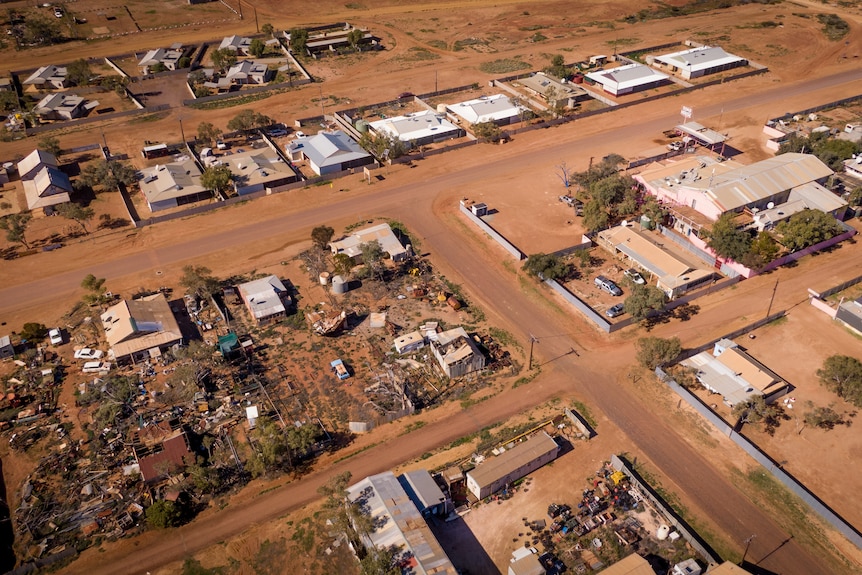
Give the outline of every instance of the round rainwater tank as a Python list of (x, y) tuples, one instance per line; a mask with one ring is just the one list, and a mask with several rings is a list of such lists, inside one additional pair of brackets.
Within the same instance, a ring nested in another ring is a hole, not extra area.
[(657, 539), (662, 541), (666, 539), (670, 532), (670, 527), (665, 524), (663, 524), (658, 527), (656, 534)]
[(355, 126), (358, 132), (362, 133), (366, 133), (368, 130), (369, 125), (367, 121), (363, 119), (360, 119), (356, 121)]
[(347, 289), (347, 282), (341, 275), (332, 276), (332, 293), (337, 294), (342, 294), (346, 293)]
[(330, 277), (330, 273), (325, 271), (319, 274), (319, 281), (321, 285), (326, 285), (329, 283)]
[(447, 112), (447, 105), (442, 103), (437, 105), (437, 113), (440, 114), (446, 114)]

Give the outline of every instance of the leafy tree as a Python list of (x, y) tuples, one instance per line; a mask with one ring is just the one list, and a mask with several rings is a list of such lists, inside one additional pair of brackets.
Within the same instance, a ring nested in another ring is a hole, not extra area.
[(61, 149), (59, 140), (55, 137), (51, 136), (45, 136), (39, 140), (37, 145), (38, 149), (48, 152), (59, 158), (61, 154)]
[(551, 57), (550, 65), (545, 68), (543, 72), (560, 79), (566, 78), (569, 74), (569, 69), (565, 64), (564, 56), (557, 54)]
[(708, 234), (708, 240), (707, 245), (712, 249), (720, 256), (739, 262), (750, 251), (752, 241), (749, 233), (738, 229), (735, 222), (735, 213), (728, 212), (723, 214), (716, 220)]
[(592, 199), (584, 203), (583, 210), (583, 224), (586, 229), (591, 232), (602, 230), (608, 227), (610, 219), (607, 209), (603, 207), (600, 201)]
[(197, 131), (198, 139), (204, 142), (211, 144), (223, 131), (209, 122), (201, 122), (198, 126)]
[(37, 341), (45, 338), (48, 332), (48, 328), (44, 324), (31, 322), (28, 322), (23, 325), (19, 335), (23, 340), (30, 341)]
[(377, 240), (372, 240), (372, 241), (361, 244), (360, 248), (362, 256), (362, 263), (368, 268), (372, 275), (377, 275), (379, 280), (379, 274), (382, 273), (382, 261), (386, 254)]
[(172, 501), (160, 500), (152, 504), (146, 511), (146, 518), (149, 525), (158, 529), (162, 529), (179, 526), (182, 522), (182, 513), (176, 504)]
[(289, 33), (290, 38), (289, 42), (289, 46), (292, 52), (304, 56), (306, 53), (306, 47), (308, 39), (308, 31), (301, 28), (292, 28)]
[(17, 110), (19, 107), (19, 103), (17, 93), (13, 90), (4, 90), (0, 92), (0, 111), (7, 112), (11, 112)]
[(573, 270), (572, 265), (558, 257), (551, 254), (539, 253), (528, 256), (522, 268), (525, 272), (532, 276), (537, 277), (541, 280), (550, 279), (556, 280), (565, 278), (572, 274)]
[(677, 364), (669, 368), (668, 372), (679, 385), (690, 390), (701, 388), (701, 384), (697, 378), (697, 374), (698, 370), (694, 367)]
[(190, 294), (194, 294), (200, 298), (205, 299), (209, 298), (220, 289), (220, 281), (211, 274), (211, 270), (204, 266), (187, 265), (183, 267), (183, 274), (180, 279), (180, 284), (187, 289)]
[(190, 67), (191, 62), (191, 58), (187, 56), (183, 56), (178, 60), (177, 65), (177, 67), (181, 69)]
[(372, 135), (369, 131), (362, 134), (359, 142), (360, 146), (379, 159), (384, 159), (388, 158), (395, 159), (401, 157), (407, 152), (407, 146), (403, 141), (388, 134), (383, 133), (376, 135)]
[(199, 493), (204, 494), (209, 494), (217, 492), (221, 487), (222, 483), (218, 470), (211, 466), (205, 466), (199, 457), (196, 463), (186, 467), (186, 473), (195, 490)]
[(391, 546), (383, 548), (373, 546), (367, 550), (367, 554), (360, 561), (360, 571), (361, 575), (399, 575), (403, 572), (397, 561), (400, 551), (400, 547)]
[(830, 407), (817, 407), (805, 413), (804, 420), (806, 424), (829, 430), (833, 429), (836, 425), (840, 425), (844, 423), (842, 416)]
[(600, 203), (607, 208), (611, 208), (623, 200), (627, 191), (632, 188), (632, 182), (630, 177), (621, 175), (617, 173), (596, 181), (591, 184), (589, 190), (590, 197)]
[(230, 189), (231, 184), (233, 180), (233, 176), (230, 167), (226, 165), (214, 165), (206, 168), (201, 175), (201, 185), (210, 190), (222, 193)]
[(304, 424), (299, 427), (291, 426), (286, 433), (286, 439), (288, 447), (292, 450), (294, 454), (301, 457), (307, 453), (309, 449), (313, 446), (320, 436), (321, 430), (318, 426), (310, 424)]
[(346, 274), (350, 272), (355, 265), (354, 261), (348, 254), (340, 253), (333, 256), (334, 267), (337, 274)]
[(843, 228), (834, 217), (816, 209), (807, 209), (792, 215), (789, 219), (779, 223), (776, 227), (776, 231), (781, 237), (782, 244), (793, 252), (829, 239), (843, 232)]
[(234, 65), (237, 61), (237, 56), (236, 52), (228, 48), (215, 49), (211, 54), (211, 59), (214, 66), (219, 69), (224, 70)]
[(228, 129), (233, 130), (246, 132), (255, 128), (267, 126), (273, 123), (273, 120), (267, 116), (249, 109), (241, 111), (229, 121), (227, 125)]
[(164, 72), (168, 70), (164, 63), (160, 62), (156, 62), (156, 63), (148, 67), (149, 72), (155, 74)]
[(265, 53), (266, 47), (265, 43), (259, 38), (254, 38), (251, 42), (249, 46), (249, 52), (252, 56), (256, 57), (260, 57)]
[(92, 414), (93, 428), (100, 430), (106, 427), (115, 427), (120, 425), (122, 421), (135, 413), (134, 403), (138, 395), (137, 378), (123, 376), (114, 374), (108, 376), (103, 379), (101, 388), (89, 398), (78, 398), (82, 403), (91, 402), (98, 405)]
[(24, 24), (23, 37), (23, 43), (30, 45), (47, 45), (59, 42), (62, 38), (62, 34), (59, 25), (56, 21), (40, 16), (28, 16)]
[(90, 304), (96, 304), (103, 301), (106, 288), (104, 285), (106, 280), (105, 278), (98, 278), (91, 273), (84, 277), (80, 286), (89, 292), (84, 297), (84, 301)]
[(767, 403), (762, 395), (756, 395), (751, 397), (746, 401), (737, 403), (733, 408), (732, 413), (734, 417), (741, 418), (742, 423), (758, 424), (762, 424), (765, 431), (771, 435), (778, 426), (782, 418), (786, 417), (782, 408), (776, 404)]
[(802, 152), (811, 153), (826, 164), (834, 171), (841, 171), (843, 167), (843, 161), (850, 158), (862, 149), (859, 144), (850, 141), (833, 138), (828, 132), (814, 132), (807, 137), (801, 136), (791, 136), (779, 149), (779, 154), (790, 152)]
[(93, 75), (89, 63), (84, 59), (78, 59), (66, 65), (66, 77), (71, 83), (77, 86), (88, 86)]
[(65, 218), (76, 222), (81, 228), (85, 234), (90, 234), (86, 224), (95, 217), (95, 211), (89, 207), (85, 207), (73, 202), (68, 202), (55, 206), (55, 211)]
[(360, 29), (354, 28), (349, 31), (346, 38), (351, 48), (355, 50), (360, 44), (364, 37), (364, 32)]
[(500, 127), (494, 123), (486, 121), (487, 122), (480, 122), (472, 125), (473, 132), (477, 139), (483, 142), (495, 142), (499, 140), (502, 133)]
[(762, 267), (774, 260), (779, 251), (779, 246), (772, 238), (769, 233), (764, 231), (759, 233), (752, 242), (748, 253), (742, 257), (740, 262), (748, 268), (757, 269)]
[(862, 206), (862, 186), (858, 186), (851, 190), (848, 196), (848, 200), (849, 205), (853, 207)]
[(183, 563), (182, 570), (180, 575), (224, 575), (225, 571), (222, 567), (207, 568), (203, 567), (199, 560), (188, 556)]
[(79, 177), (74, 184), (77, 189), (87, 188), (96, 189), (97, 187), (106, 190), (116, 190), (121, 183), (127, 186), (137, 182), (137, 174), (135, 169), (129, 164), (114, 160), (101, 160), (96, 163), (89, 165), (83, 169)]
[(858, 407), (862, 407), (862, 362), (853, 357), (844, 355), (833, 355), (826, 359), (821, 369), (816, 372), (822, 384), (843, 399)]
[(274, 28), (272, 24), (267, 22), (268, 23), (264, 23), (261, 27), (261, 32), (265, 34), (267, 36), (271, 38), (275, 37), (274, 36)]
[(676, 358), (680, 353), (682, 349), (680, 339), (675, 337), (669, 339), (657, 337), (644, 337), (637, 340), (635, 344), (638, 360), (641, 365), (652, 370), (659, 366), (670, 362)]
[(315, 246), (316, 246), (322, 250), (326, 250), (329, 243), (331, 241), (334, 234), (334, 229), (325, 225), (323, 226), (318, 226), (313, 229), (311, 233), (311, 238)]
[(247, 463), (246, 467), (254, 478), (269, 472), (282, 467), (289, 456), (289, 448), (285, 434), (279, 426), (270, 420), (262, 418), (258, 420), (257, 426), (252, 433), (256, 449)]
[(11, 214), (0, 218), (0, 229), (6, 230), (6, 238), (8, 241), (22, 244), (27, 249), (31, 248), (26, 239), (26, 233), (27, 227), (33, 216), (29, 213), (19, 213), (17, 214)]
[(650, 312), (662, 310), (667, 300), (666, 294), (656, 286), (640, 285), (635, 284), (632, 287), (630, 294), (624, 301), (625, 311), (636, 321), (640, 321), (647, 318)]
[(619, 166), (625, 162), (624, 158), (617, 154), (610, 154), (604, 157), (600, 162), (594, 164), (586, 170), (582, 172), (577, 172), (572, 175), (572, 180), (583, 188), (590, 190), (593, 183), (615, 174), (619, 171)]

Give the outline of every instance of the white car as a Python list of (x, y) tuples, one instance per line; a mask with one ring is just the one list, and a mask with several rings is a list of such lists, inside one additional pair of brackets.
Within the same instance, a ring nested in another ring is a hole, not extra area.
[(104, 354), (101, 350), (97, 350), (89, 348), (85, 348), (74, 351), (74, 355), (75, 359), (79, 359), (96, 360), (100, 359)]
[(83, 373), (105, 373), (109, 372), (111, 367), (110, 363), (97, 361), (91, 361), (85, 363), (82, 368)]
[(48, 333), (49, 338), (52, 345), (61, 345), (63, 342), (63, 338), (61, 333), (58, 328), (51, 328)]

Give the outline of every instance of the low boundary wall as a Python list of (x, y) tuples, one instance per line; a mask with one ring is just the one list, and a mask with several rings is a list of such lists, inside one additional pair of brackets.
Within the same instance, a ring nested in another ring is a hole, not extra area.
[(525, 259), (525, 255), (516, 247), (484, 221), (475, 215), (466, 207), (462, 204), (459, 208), (463, 214), (498, 243), (518, 261)]

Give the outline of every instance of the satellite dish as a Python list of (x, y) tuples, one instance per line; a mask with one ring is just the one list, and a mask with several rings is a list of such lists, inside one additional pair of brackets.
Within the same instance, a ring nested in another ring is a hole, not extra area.
[(774, 202), (768, 202), (767, 207), (767, 209), (773, 209), (775, 206)]

